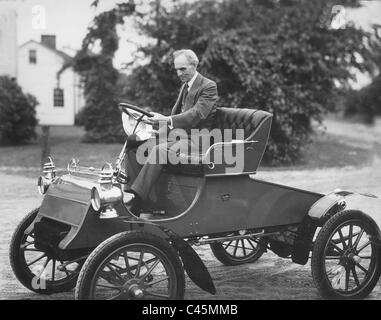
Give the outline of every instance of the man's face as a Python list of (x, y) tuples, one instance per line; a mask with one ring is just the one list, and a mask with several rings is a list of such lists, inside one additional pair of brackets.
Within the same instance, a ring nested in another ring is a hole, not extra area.
[(194, 75), (196, 71), (196, 67), (188, 62), (187, 58), (183, 55), (180, 55), (174, 59), (174, 66), (176, 70), (178, 76), (182, 82), (183, 83), (189, 82), (192, 78)]

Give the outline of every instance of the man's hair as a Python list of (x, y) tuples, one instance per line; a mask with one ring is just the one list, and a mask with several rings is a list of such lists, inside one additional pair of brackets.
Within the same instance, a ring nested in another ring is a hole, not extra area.
[(186, 57), (189, 63), (197, 67), (199, 63), (199, 60), (195, 52), (189, 49), (182, 49), (174, 52), (173, 55), (174, 59), (182, 55)]

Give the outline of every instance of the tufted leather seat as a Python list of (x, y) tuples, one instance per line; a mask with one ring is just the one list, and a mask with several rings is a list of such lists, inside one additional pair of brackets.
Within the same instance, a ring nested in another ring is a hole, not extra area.
[[(231, 129), (233, 133), (233, 139), (237, 138), (235, 134), (237, 129), (244, 129), (244, 140), (251, 140), (257, 131), (257, 129), (260, 130), (262, 123), (272, 118), (271, 114), (263, 110), (247, 109), (222, 108), (218, 108), (216, 113), (215, 124), (215, 128), (224, 129)], [(267, 138), (265, 142), (267, 144)]]
[[(216, 112), (215, 119), (214, 128), (220, 129), (223, 133), (224, 142), (230, 142), (237, 139), (246, 141), (244, 155), (244, 169), (240, 174), (252, 173), (256, 171), (264, 153), (267, 143), (271, 127), (272, 114), (262, 110), (248, 109), (222, 108), (218, 108)], [(225, 173), (226, 165), (222, 164), (216, 165), (212, 169), (205, 164), (201, 164), (203, 155), (199, 155), (199, 160), (200, 165), (190, 164), (181, 164), (173, 166), (171, 165), (167, 166), (169, 172), (178, 173), (200, 175), (219, 175)], [(194, 164), (194, 157), (198, 157), (198, 155), (182, 155), (182, 157), (187, 157), (191, 163), (190, 159), (193, 158)], [(241, 134), (237, 135), (239, 129), (243, 129), (243, 138)], [(256, 141), (250, 145), (249, 141)], [(232, 129), (228, 133), (226, 129)]]

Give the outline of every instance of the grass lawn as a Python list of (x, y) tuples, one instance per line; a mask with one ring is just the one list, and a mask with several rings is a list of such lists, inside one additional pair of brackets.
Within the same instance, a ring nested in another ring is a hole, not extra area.
[[(58, 168), (65, 168), (70, 159), (75, 158), (80, 159), (80, 164), (90, 166), (101, 166), (106, 162), (114, 162), (122, 147), (122, 144), (96, 144), (82, 143), (81, 140), (84, 134), (84, 130), (80, 127), (62, 126), (50, 127), (50, 152)], [(38, 173), (41, 160), (41, 145), (40, 141), (41, 133), (41, 128), (38, 127), (36, 131), (38, 136), (37, 140), (33, 143), (21, 146), (0, 146), (0, 170), (11, 173), (19, 172), (28, 176), (35, 176), (36, 172)]]
[[(301, 169), (311, 169), (328, 167), (363, 166), (371, 165), (375, 158), (381, 158), (381, 119), (377, 119), (376, 123), (372, 126), (335, 119), (326, 119), (322, 126), (316, 126), (312, 143), (305, 148), (298, 163), (292, 166), (277, 168), (264, 166), (264, 170)], [(70, 159), (74, 157), (80, 160), (81, 165), (100, 167), (106, 162), (114, 162), (121, 149), (122, 144), (92, 144), (80, 142), (85, 131), (80, 127), (60, 127), (50, 127), (50, 139), (51, 153), (58, 168), (64, 168)], [(41, 128), (37, 128), (38, 139), (33, 143), (21, 146), (0, 146), (0, 170), (7, 173), (17, 173), (33, 177), (38, 174), (41, 156), (41, 148), (40, 144)]]
[(292, 166), (272, 168), (264, 166), (267, 169), (276, 170), (291, 169), (311, 169), (341, 167), (349, 167), (347, 166), (360, 167), (371, 166), (377, 159), (381, 159), (381, 118), (377, 118), (373, 125), (369, 125), (330, 117), (324, 120), (321, 126), (316, 125), (312, 137), (312, 143), (306, 146), (302, 152), (299, 161)]

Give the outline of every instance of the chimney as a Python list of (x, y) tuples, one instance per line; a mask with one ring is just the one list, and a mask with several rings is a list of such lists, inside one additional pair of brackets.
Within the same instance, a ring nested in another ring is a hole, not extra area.
[(53, 49), (56, 49), (56, 36), (54, 35), (41, 35), (41, 43)]

